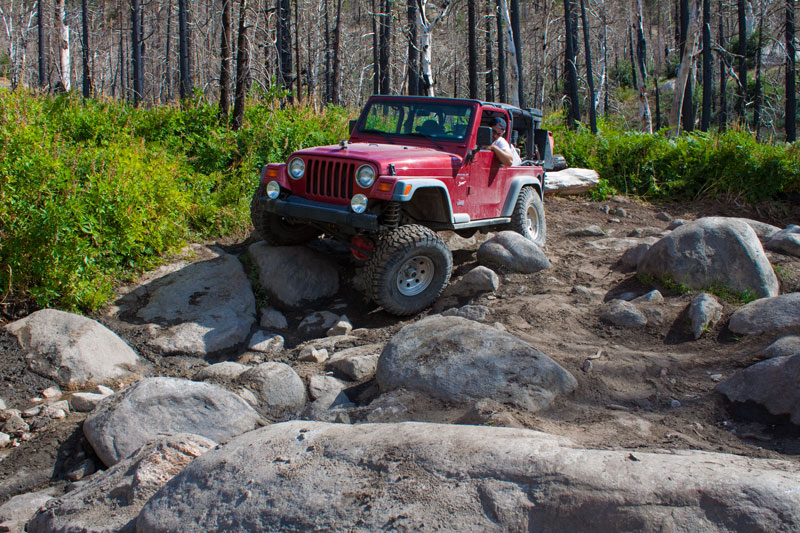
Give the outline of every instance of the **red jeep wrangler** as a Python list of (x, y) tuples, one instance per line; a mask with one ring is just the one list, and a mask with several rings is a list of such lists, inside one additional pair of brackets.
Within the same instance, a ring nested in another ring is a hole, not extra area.
[[(307, 242), (324, 233), (349, 243), (353, 256), (366, 263), (370, 296), (389, 313), (401, 315), (415, 314), (435, 301), (448, 283), (452, 266), (452, 254), (436, 231), (450, 230), (467, 237), (478, 231), (513, 229), (542, 247), (546, 240), (546, 226), (542, 198), (546, 169), (552, 169), (552, 134), (540, 129), (541, 111), (475, 100), (400, 96), (372, 96), (357, 119), (350, 122), (351, 138), (336, 145), (303, 149), (292, 154), (286, 164), (268, 164), (262, 170), (260, 183), (251, 202), (251, 217), (258, 234), (271, 245), (293, 245)], [(503, 167), (486, 147), (492, 143), (492, 131), (488, 124), (493, 117), (501, 117), (509, 127), (504, 137), (519, 148), (523, 163), (519, 167)]]

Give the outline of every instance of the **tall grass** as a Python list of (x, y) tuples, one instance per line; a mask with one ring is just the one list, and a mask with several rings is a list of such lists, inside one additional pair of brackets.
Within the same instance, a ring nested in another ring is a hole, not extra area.
[(263, 163), (281, 160), (298, 147), (333, 143), (346, 136), (347, 112), (332, 107), (317, 115), (303, 107), (276, 107), (269, 101), (250, 103), (243, 128), (235, 133), (219, 123), (216, 106), (197, 101), (178, 107), (135, 109), (119, 102), (82, 101), (74, 96), (46, 97), (0, 91), (0, 300), (31, 299), (39, 306), (54, 306), (76, 310), (93, 310), (105, 303), (112, 293), (114, 281), (154, 265), (164, 255), (189, 240), (208, 238), (248, 227), (249, 201)]

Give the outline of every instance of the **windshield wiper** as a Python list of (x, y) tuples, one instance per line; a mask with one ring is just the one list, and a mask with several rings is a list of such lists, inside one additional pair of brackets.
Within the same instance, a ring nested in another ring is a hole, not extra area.
[(358, 133), (371, 134), (379, 134), (391, 144), (396, 144), (390, 133), (381, 130), (375, 129), (363, 129)]

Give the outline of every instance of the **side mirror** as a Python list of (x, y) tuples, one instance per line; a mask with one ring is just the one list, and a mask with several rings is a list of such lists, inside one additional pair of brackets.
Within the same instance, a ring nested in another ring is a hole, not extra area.
[(487, 126), (480, 126), (478, 130), (476, 138), (476, 146), (478, 147), (492, 145), (492, 128)]
[(349, 133), (352, 134), (357, 122), (358, 121), (354, 119), (349, 121)]

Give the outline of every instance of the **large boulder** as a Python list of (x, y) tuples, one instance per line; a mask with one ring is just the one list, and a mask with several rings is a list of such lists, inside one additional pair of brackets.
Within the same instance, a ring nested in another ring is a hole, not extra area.
[(777, 232), (765, 243), (765, 248), (797, 257), (800, 257), (800, 226), (796, 225), (790, 225), (783, 230)]
[(498, 266), (513, 272), (526, 273), (534, 273), (551, 267), (549, 261), (542, 250), (534, 243), (520, 234), (512, 231), (502, 231), (492, 238), (483, 243), (479, 248), (477, 254), (478, 262), (485, 265)]
[(339, 279), (337, 267), (330, 257), (303, 246), (272, 247), (261, 241), (250, 246), (248, 250), (258, 270), (260, 284), (278, 306), (293, 308), (328, 297), (335, 295), (339, 288)]
[(245, 342), (256, 319), (255, 301), (251, 286), (240, 261), (235, 257), (215, 248), (202, 248), (197, 250), (202, 259), (155, 280), (145, 286), (147, 291), (146, 303), (137, 311), (137, 317), (152, 325), (147, 329), (151, 337), (147, 342), (150, 346), (167, 354), (182, 353), (203, 356), (241, 344)]
[(96, 384), (130, 377), (144, 361), (122, 340), (113, 332), (97, 322), (79, 315), (51, 309), (44, 309), (7, 325), (6, 329), (17, 338), (21, 347), (27, 351), (26, 357), (31, 371), (55, 380), (61, 387), (82, 388), (91, 383)]
[(44, 509), (40, 510), (27, 525), (27, 533), (47, 533), (59, 531), (114, 532), (133, 530), (136, 518), (144, 504), (165, 484), (193, 460), (215, 446), (215, 442), (199, 435), (179, 434), (160, 438), (144, 446), (129, 458), (115, 465), (106, 471), (92, 477), (61, 498), (50, 500)]
[(729, 329), (733, 332), (739, 334), (760, 334), (766, 332), (779, 332), (787, 328), (800, 329), (800, 292), (795, 292), (752, 302), (739, 309), (730, 316)]
[(660, 279), (667, 278), (688, 288), (700, 290), (715, 288), (723, 288), (740, 293), (749, 293), (760, 298), (775, 296), (779, 293), (778, 281), (756, 234), (748, 224), (740, 219), (720, 217), (709, 217), (699, 219), (676, 228), (672, 233), (653, 244), (640, 260), (637, 270), (641, 274), (653, 276)]
[(755, 364), (734, 374), (731, 378), (719, 384), (716, 389), (724, 394), (730, 401), (739, 403), (752, 402), (762, 406), (773, 415), (788, 415), (793, 424), (800, 425), (800, 372), (800, 353), (792, 356), (775, 357)]
[(237, 382), (246, 387), (255, 394), (260, 410), (272, 419), (285, 419), (298, 415), (307, 401), (305, 386), (302, 380), (290, 366), (284, 363), (276, 362), (266, 362), (244, 372), (237, 377)]
[(376, 376), (379, 387), (383, 392), (401, 388), (424, 393), (444, 401), (471, 404), (482, 399), (488, 398), (534, 412), (549, 406), (557, 395), (571, 392), (578, 384), (572, 375), (544, 354), (513, 335), (465, 318), (457, 317), (432, 316), (404, 327), (387, 343), (379, 359)]
[(712, 532), (753, 531), (788, 532), (800, 529), (800, 497), (797, 468), (793, 463), (697, 451), (648, 452), (644, 451), (580, 449), (566, 439), (524, 429), (421, 423), (381, 424), (331, 424), (294, 420), (253, 431), (197, 458), (147, 503), (135, 523), (139, 532), (194, 531), (375, 531), (394, 530), (469, 531), (618, 532), (701, 531)]
[(547, 172), (545, 183), (545, 194), (555, 194), (568, 195), (583, 194), (596, 187), (599, 182), (599, 175), (594, 169), (570, 168), (557, 171), (551, 171)]
[(261, 422), (260, 416), (247, 402), (237, 395), (217, 385), (167, 377), (158, 377), (145, 379), (101, 402), (88, 416), (83, 426), (83, 431), (96, 453), (108, 467), (128, 457), (145, 444), (160, 436), (183, 433), (194, 433), (211, 439), (217, 442), (225, 442), (235, 436), (258, 427)]

